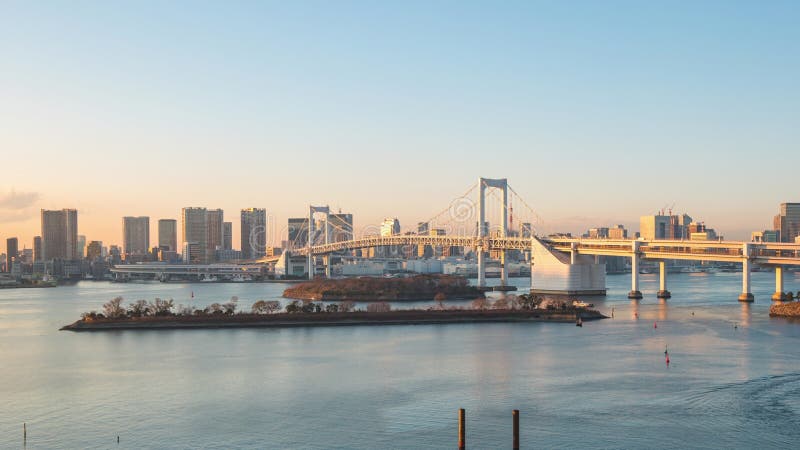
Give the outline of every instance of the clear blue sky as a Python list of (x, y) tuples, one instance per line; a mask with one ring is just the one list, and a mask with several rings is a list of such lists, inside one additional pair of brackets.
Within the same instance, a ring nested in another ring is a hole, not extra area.
[(638, 230), (638, 217), (672, 204), (731, 238), (749, 238), (750, 230), (767, 228), (781, 201), (800, 201), (796, 178), (800, 160), (800, 3), (712, 1), (426, 2), (25, 2), (0, 2), (0, 147), (4, 167), (0, 179), (0, 238), (18, 234), (26, 245), (38, 230), (38, 208), (78, 207), (82, 235), (109, 243), (121, 241), (121, 215), (178, 218), (181, 206), (223, 207), (236, 225), (240, 207), (264, 207), (283, 224), (288, 216), (303, 215), (307, 203), (326, 203), (353, 213), (360, 227), (396, 215), (404, 226), (433, 215), (479, 177), (506, 177), (543, 218), (543, 231), (581, 231), (588, 227), (624, 223)]

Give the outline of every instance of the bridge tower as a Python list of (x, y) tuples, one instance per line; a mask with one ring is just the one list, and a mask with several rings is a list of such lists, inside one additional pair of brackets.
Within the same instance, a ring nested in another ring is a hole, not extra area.
[[(330, 212), (329, 206), (317, 206), (309, 205), (309, 211), (308, 234), (307, 244), (308, 254), (307, 252), (308, 275), (309, 280), (313, 280), (315, 271), (315, 258), (312, 252), (312, 248), (315, 229), (314, 228), (314, 213), (320, 213), (325, 215), (325, 221), (324, 238), (325, 244), (329, 244), (330, 228), (329, 224)], [(326, 254), (324, 258), (326, 277), (330, 278), (331, 272), (330, 259), (330, 255)]]
[[(486, 226), (486, 205), (485, 201), (487, 188), (494, 188), (502, 190), (502, 203), (500, 229), (501, 237), (506, 237), (508, 229), (508, 186), (507, 179), (490, 179), (481, 177), (479, 180), (479, 211), (478, 234), (480, 244), (477, 252), (478, 260), (478, 287), (485, 287), (485, 240), (488, 234), (488, 230)], [(503, 286), (507, 285), (508, 279), (508, 270), (506, 264), (506, 250), (501, 250), (500, 256), (501, 260), (501, 283)]]

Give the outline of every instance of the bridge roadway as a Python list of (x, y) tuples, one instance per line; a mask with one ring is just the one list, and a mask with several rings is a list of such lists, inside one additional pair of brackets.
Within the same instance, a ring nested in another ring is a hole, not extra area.
[(291, 254), (299, 256), (322, 256), (341, 251), (384, 246), (425, 245), (447, 247), (468, 247), (485, 251), (496, 250), (531, 250), (537, 243), (551, 250), (571, 254), (574, 261), (574, 255), (617, 256), (631, 258), (632, 276), (632, 287), (629, 297), (637, 299), (642, 297), (639, 287), (639, 264), (641, 260), (659, 261), (660, 270), (660, 286), (658, 297), (669, 298), (670, 294), (666, 287), (665, 260), (717, 261), (743, 264), (743, 288), (739, 300), (752, 301), (753, 297), (750, 291), (750, 273), (752, 264), (774, 266), (776, 275), (776, 290), (772, 300), (784, 299), (783, 282), (783, 267), (790, 265), (800, 266), (800, 244), (782, 243), (756, 243), (736, 241), (713, 241), (601, 239), (498, 237), (458, 236), (395, 235), (390, 236), (368, 236), (353, 240), (311, 246), (293, 250)]

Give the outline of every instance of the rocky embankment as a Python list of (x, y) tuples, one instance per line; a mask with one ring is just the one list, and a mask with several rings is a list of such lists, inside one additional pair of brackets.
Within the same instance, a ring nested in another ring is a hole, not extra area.
[(800, 302), (791, 302), (787, 303), (775, 304), (770, 307), (770, 317), (785, 317), (800, 318)]
[(231, 315), (199, 316), (177, 316), (134, 318), (79, 320), (60, 329), (74, 331), (150, 330), (169, 329), (240, 328), (265, 327), (304, 327), (327, 326), (382, 325), (414, 325), (460, 323), (519, 322), (558, 322), (573, 323), (579, 316), (583, 321), (605, 318), (599, 311), (584, 309), (559, 310), (535, 309), (531, 310), (400, 310), (384, 312), (366, 312), (362, 311), (326, 313), (237, 314)]

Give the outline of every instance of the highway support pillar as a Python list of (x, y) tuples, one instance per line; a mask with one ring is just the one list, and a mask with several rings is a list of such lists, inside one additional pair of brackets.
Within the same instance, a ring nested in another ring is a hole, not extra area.
[(738, 299), (741, 302), (754, 302), (754, 297), (750, 289), (751, 279), (750, 243), (743, 243), (743, 249), (742, 272), (743, 276), (742, 285), (742, 292)]
[(772, 296), (772, 301), (781, 301), (786, 299), (786, 295), (784, 289), (783, 266), (775, 266), (775, 276), (776, 288), (775, 292)]
[(639, 289), (639, 266), (640, 258), (639, 247), (640, 241), (634, 240), (632, 244), (631, 270), (632, 280), (631, 290), (628, 295), (628, 299), (634, 299), (638, 300), (643, 298), (641, 291)]
[(329, 279), (332, 277), (331, 257), (328, 253), (324, 256), (325, 274), (326, 278)]
[(666, 299), (671, 298), (671, 293), (667, 289), (666, 276), (667, 278), (666, 266), (665, 261), (659, 261), (659, 290), (657, 293), (657, 298), (662, 299)]

